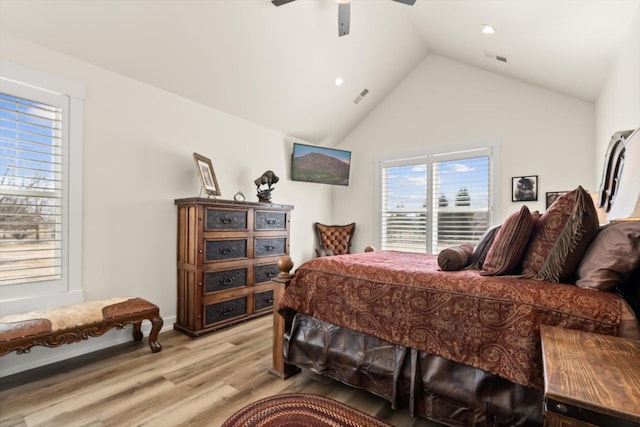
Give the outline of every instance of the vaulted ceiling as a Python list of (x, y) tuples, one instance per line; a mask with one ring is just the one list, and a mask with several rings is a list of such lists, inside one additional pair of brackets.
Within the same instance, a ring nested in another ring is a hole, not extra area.
[[(276, 8), (269, 0), (0, 0), (0, 30), (284, 133), (315, 144), (336, 144), (429, 54), (435, 54), (589, 101), (594, 101), (640, 4), (640, 0), (417, 0), (414, 7), (388, 0), (352, 0), (350, 35), (338, 37), (338, 5), (332, 0), (297, 0)], [(490, 24), (498, 31), (491, 36), (481, 33), (481, 25)], [(357, 105), (354, 101), (366, 88), (369, 92)], [(345, 81), (340, 87), (333, 83), (338, 76)], [(506, 63), (495, 58), (506, 57)]]

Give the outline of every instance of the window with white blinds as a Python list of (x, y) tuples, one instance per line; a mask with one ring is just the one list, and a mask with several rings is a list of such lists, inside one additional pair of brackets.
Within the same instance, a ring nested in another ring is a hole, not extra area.
[(0, 272), (0, 286), (27, 282), (56, 280), (61, 278), (62, 217), (62, 155), (62, 111), (59, 107), (6, 94), (0, 92), (0, 254), (3, 260)]
[(465, 244), (475, 245), (491, 223), (492, 189), (491, 173), (492, 167), (492, 148), (485, 148), (453, 153), (424, 156), (400, 160), (388, 160), (380, 162), (380, 186), (381, 218), (380, 241), (382, 249), (435, 254), (449, 246)]
[(82, 301), (81, 272), (82, 176), (82, 133), (84, 89), (80, 85), (5, 61), (0, 61), (0, 315), (62, 304)]

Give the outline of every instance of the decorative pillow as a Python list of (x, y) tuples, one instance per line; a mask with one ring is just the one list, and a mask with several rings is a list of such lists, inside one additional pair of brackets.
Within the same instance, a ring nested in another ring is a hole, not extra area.
[(522, 274), (538, 279), (556, 282), (570, 282), (573, 278), (578, 265), (584, 253), (598, 231), (599, 227), (597, 212), (590, 195), (580, 186), (573, 190), (557, 198), (542, 216), (539, 221), (533, 234), (531, 242), (523, 260)]
[(438, 256), (438, 264), (441, 270), (446, 271), (457, 271), (462, 269), (471, 263), (473, 250), (473, 246), (467, 245), (460, 245), (447, 248), (441, 251)]
[(502, 275), (516, 273), (521, 260), (540, 215), (537, 211), (532, 214), (526, 205), (517, 212), (508, 217), (499, 229), (489, 250), (482, 268), (481, 275)]
[(471, 268), (481, 268), (486, 258), (488, 252), (501, 225), (497, 225), (488, 229), (483, 236), (479, 242), (475, 247), (472, 253), (472, 263)]
[(604, 226), (599, 232), (587, 250), (577, 270), (578, 279), (575, 284), (580, 287), (601, 290), (608, 290), (626, 281), (634, 270), (640, 266), (640, 221), (621, 221)]

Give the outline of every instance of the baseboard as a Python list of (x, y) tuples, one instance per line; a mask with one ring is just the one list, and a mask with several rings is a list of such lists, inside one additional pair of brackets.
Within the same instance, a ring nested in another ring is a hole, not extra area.
[[(30, 352), (20, 355), (13, 352), (0, 357), (0, 378), (65, 360), (124, 343), (132, 341), (132, 324), (120, 330), (113, 329), (99, 337), (93, 337), (77, 343), (67, 344), (54, 348), (38, 346), (33, 347)], [(161, 333), (173, 329), (173, 325), (176, 320), (176, 316), (163, 317), (164, 324)], [(147, 340), (151, 327), (150, 322), (143, 321), (142, 326), (142, 332)], [(162, 343), (161, 336), (159, 342)]]

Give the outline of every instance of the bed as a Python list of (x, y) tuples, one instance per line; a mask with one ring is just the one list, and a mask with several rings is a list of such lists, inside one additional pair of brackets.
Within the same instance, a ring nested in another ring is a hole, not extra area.
[(542, 324), (640, 340), (640, 221), (624, 221), (600, 227), (592, 200), (580, 186), (557, 199), (542, 215), (523, 206), (500, 226), (490, 230), (472, 252), (468, 263), (462, 263), (453, 271), (444, 271), (439, 256), (388, 251), (380, 251), (318, 258), (305, 262), (289, 277), (285, 261), (274, 292), (274, 372), (284, 379), (303, 367), (389, 399), (394, 408), (407, 407), (413, 414), (453, 426), (537, 426), (542, 424), (543, 404), (542, 360), (539, 331)]

